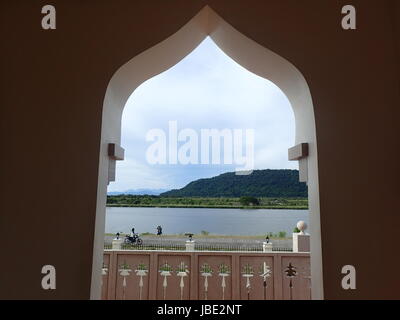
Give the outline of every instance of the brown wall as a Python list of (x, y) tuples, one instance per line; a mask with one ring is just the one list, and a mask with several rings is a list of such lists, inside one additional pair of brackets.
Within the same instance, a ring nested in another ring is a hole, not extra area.
[[(139, 53), (163, 40), (189, 21), (205, 4), (209, 4), (218, 14), (242, 33), (286, 58), (302, 72), (309, 84), (315, 107), (318, 146), (325, 297), (329, 299), (348, 298), (400, 298), (398, 287), (400, 276), (392, 271), (399, 262), (396, 233), (400, 225), (398, 200), (399, 178), (396, 153), (399, 147), (400, 70), (399, 66), (400, 6), (397, 0), (355, 1), (286, 0), (282, 1), (217, 0), (75, 1), (51, 1), (57, 10), (57, 30), (47, 31), (41, 29), (41, 8), (47, 1), (1, 1), (1, 81), (0, 86), (1, 200), (0, 231), (1, 239), (0, 298), (30, 298), (85, 299), (89, 297), (102, 104), (108, 82), (117, 68)], [(357, 31), (345, 31), (340, 28), (341, 6), (351, 3), (357, 7)], [(57, 269), (57, 291), (45, 291), (40, 288), (41, 266), (52, 263)], [(340, 288), (341, 266), (352, 263), (357, 269), (357, 291), (345, 291)]]

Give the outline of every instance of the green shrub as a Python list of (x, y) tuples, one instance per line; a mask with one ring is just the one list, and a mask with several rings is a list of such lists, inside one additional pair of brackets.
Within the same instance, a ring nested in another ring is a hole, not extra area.
[(282, 231), (280, 231), (278, 235), (279, 238), (285, 238), (286, 236), (286, 232)]
[(242, 196), (244, 197), (240, 197), (239, 201), (242, 205), (247, 206), (252, 205), (256, 205), (256, 206), (260, 205), (260, 203), (258, 199), (254, 197), (248, 196)]

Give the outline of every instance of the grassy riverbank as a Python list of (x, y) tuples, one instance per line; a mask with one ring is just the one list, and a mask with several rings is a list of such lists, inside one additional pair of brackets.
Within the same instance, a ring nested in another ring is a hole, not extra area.
[(232, 208), (247, 209), (308, 209), (308, 198), (257, 198), (259, 204), (255, 205), (243, 205), (239, 198), (235, 198), (221, 197), (217, 198), (195, 197), (166, 197), (142, 195), (115, 195), (111, 196), (107, 196), (107, 206), (112, 207), (154, 207), (177, 208), (207, 208), (232, 209)]

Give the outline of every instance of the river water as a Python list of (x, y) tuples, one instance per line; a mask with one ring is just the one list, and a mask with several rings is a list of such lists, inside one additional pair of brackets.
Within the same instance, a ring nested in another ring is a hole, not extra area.
[(302, 220), (308, 223), (309, 219), (308, 210), (258, 209), (253, 209), (249, 210), (241, 209), (187, 208), (157, 208), (127, 207), (107, 207), (106, 216), (106, 233), (113, 233), (120, 232), (129, 233), (132, 227), (135, 227), (135, 232), (140, 233), (149, 232), (156, 233), (156, 226), (161, 225), (163, 229), (163, 234), (199, 233), (204, 230), (212, 234), (223, 235), (264, 235), (270, 232), (275, 233), (283, 231), (290, 235), (298, 221)]

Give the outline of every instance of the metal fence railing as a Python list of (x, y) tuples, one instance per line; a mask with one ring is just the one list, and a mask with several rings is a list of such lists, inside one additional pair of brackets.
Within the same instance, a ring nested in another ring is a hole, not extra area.
[(292, 248), (282, 247), (273, 247), (273, 251), (276, 252), (293, 252), (293, 249)]
[[(209, 242), (205, 243), (195, 243), (195, 251), (212, 251), (216, 252), (220, 251), (239, 252), (262, 252), (263, 250), (262, 244), (249, 243), (214, 243)], [(121, 243), (121, 250), (150, 251), (185, 251), (186, 249), (185, 243), (176, 243), (165, 241), (159, 241), (161, 242), (143, 243), (142, 245), (130, 244)], [(292, 248), (286, 247), (273, 247), (272, 250), (274, 252), (292, 252)], [(112, 243), (104, 243), (104, 250), (112, 250)]]
[(133, 244), (134, 245), (122, 243), (124, 244), (121, 245), (121, 250), (131, 250), (152, 251), (152, 250), (159, 251), (165, 250), (172, 251), (182, 251), (186, 250), (185, 244), (167, 243), (151, 243), (147, 244), (145, 243), (141, 245), (137, 245)]
[(259, 251), (263, 251), (263, 250), (262, 246), (258, 246), (241, 244), (218, 244), (206, 243), (202, 243), (200, 244), (196, 244), (195, 246), (195, 250), (198, 251), (248, 251), (255, 252)]

